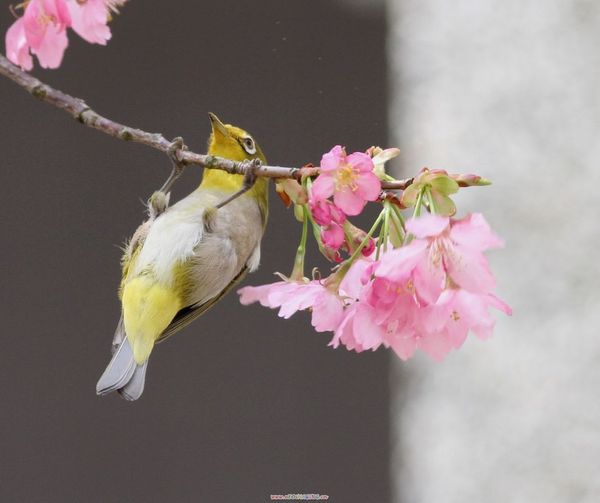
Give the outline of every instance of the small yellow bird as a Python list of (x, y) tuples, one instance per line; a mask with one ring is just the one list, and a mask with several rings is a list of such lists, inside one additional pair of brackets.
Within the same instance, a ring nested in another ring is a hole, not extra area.
[[(98, 382), (96, 389), (98, 396), (117, 390), (126, 400), (137, 400), (143, 392), (148, 359), (155, 343), (166, 339), (190, 323), (218, 301), (249, 272), (256, 270), (260, 259), (260, 244), (268, 214), (268, 180), (259, 176), (249, 190), (227, 202), (235, 194), (242, 190), (246, 181), (242, 175), (233, 175), (221, 170), (206, 168), (199, 188), (174, 205), (168, 208), (168, 194), (157, 192), (151, 200), (149, 207), (150, 218), (138, 228), (126, 248), (122, 261), (122, 278), (119, 293), (122, 304), (122, 314), (113, 341), (113, 357)], [(208, 154), (239, 161), (258, 159), (265, 164), (266, 160), (260, 148), (249, 133), (237, 127), (223, 123), (211, 112), (210, 116), (212, 131), (208, 146)]]

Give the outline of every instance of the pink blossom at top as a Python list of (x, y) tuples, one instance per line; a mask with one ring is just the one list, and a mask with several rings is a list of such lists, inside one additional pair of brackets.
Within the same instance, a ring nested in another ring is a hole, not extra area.
[(67, 28), (72, 27), (82, 38), (91, 43), (105, 44), (112, 35), (107, 25), (110, 18), (110, 11), (123, 4), (125, 0), (31, 0), (24, 4), (24, 15), (15, 21), (5, 35), (7, 58), (27, 70), (31, 70), (34, 65), (30, 54), (35, 54), (38, 58), (40, 65), (45, 68), (56, 68), (60, 66), (65, 50), (68, 45)]
[(71, 22), (69, 11), (65, 0), (31, 0), (26, 7), (23, 17), (18, 19), (8, 30), (6, 36), (6, 44), (7, 58), (29, 71), (33, 65), (30, 53), (37, 55), (41, 66), (47, 68), (56, 68), (61, 64), (64, 51), (68, 44), (66, 30)]
[(316, 331), (321, 332), (335, 330), (341, 321), (343, 314), (343, 301), (336, 293), (326, 288), (321, 281), (308, 281), (303, 282), (283, 281), (254, 287), (250, 286), (239, 289), (240, 301), (244, 306), (258, 301), (263, 306), (273, 308), (280, 308), (278, 315), (287, 319), (298, 311), (312, 308), (312, 318), (311, 322)]
[(329, 152), (323, 155), (320, 167), (320, 174), (312, 185), (310, 198), (318, 200), (326, 199), (333, 195), (334, 204), (347, 215), (357, 215), (362, 211), (367, 201), (375, 201), (379, 196), (381, 189), (381, 182), (373, 171), (374, 166), (370, 157), (366, 153), (357, 152), (347, 155), (344, 149), (340, 146), (336, 146)]
[(110, 18), (110, 11), (123, 4), (125, 0), (77, 0), (69, 2), (70, 11), (72, 19), (72, 28), (77, 34), (90, 43), (105, 45), (111, 37), (111, 31), (107, 24)]

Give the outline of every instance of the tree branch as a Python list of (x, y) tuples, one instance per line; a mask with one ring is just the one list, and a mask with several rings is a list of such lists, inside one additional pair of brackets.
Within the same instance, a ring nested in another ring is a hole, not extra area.
[[(208, 168), (219, 169), (235, 174), (246, 175), (249, 169), (249, 163), (237, 162), (219, 157), (191, 152), (179, 139), (169, 141), (161, 133), (152, 133), (121, 124), (102, 116), (89, 107), (83, 100), (69, 95), (42, 82), (13, 64), (4, 56), (0, 53), (0, 74), (8, 78), (26, 90), (35, 97), (65, 111), (75, 119), (86, 126), (96, 129), (113, 137), (126, 141), (140, 143), (160, 151), (174, 158), (180, 166), (196, 165)], [(300, 179), (304, 176), (317, 176), (319, 172), (319, 167), (310, 167), (294, 168), (274, 166), (261, 166), (253, 171), (256, 176), (272, 178), (289, 178)], [(412, 183), (412, 178), (390, 182), (382, 182), (382, 188), (390, 190), (403, 190)]]

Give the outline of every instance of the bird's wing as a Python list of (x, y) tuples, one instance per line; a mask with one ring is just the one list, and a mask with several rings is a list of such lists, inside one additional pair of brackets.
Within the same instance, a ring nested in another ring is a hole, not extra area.
[(242, 280), (248, 271), (248, 266), (244, 266), (240, 272), (233, 279), (221, 292), (211, 299), (201, 304), (197, 304), (186, 307), (180, 310), (176, 315), (170, 324), (157, 339), (156, 343), (162, 342), (176, 333), (191, 323), (215, 304)]

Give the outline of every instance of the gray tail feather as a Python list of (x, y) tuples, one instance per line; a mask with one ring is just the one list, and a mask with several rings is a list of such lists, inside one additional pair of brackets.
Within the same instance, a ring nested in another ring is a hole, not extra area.
[(126, 336), (122, 341), (118, 348), (114, 353), (112, 358), (97, 384), (96, 389), (97, 394), (102, 396), (119, 389), (122, 396), (128, 400), (137, 400), (143, 393), (147, 362), (142, 365), (137, 365), (135, 362), (132, 349)]
[(136, 365), (132, 377), (126, 385), (118, 390), (118, 391), (123, 398), (129, 401), (137, 400), (142, 394), (144, 389), (146, 372), (148, 364), (148, 360), (142, 365)]

